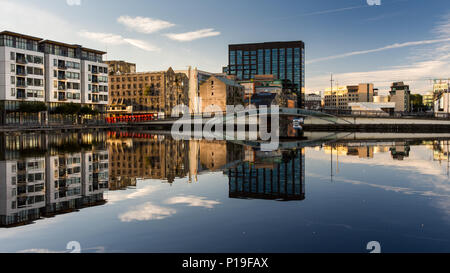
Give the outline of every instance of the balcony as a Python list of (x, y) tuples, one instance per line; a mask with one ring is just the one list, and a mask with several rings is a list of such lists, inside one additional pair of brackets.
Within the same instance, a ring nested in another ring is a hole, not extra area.
[(58, 90), (62, 91), (66, 90), (66, 85), (64, 84), (58, 84)]
[(24, 81), (17, 81), (16, 83), (16, 87), (21, 88), (26, 88), (27, 86), (26, 82)]
[(58, 101), (67, 101), (67, 99), (64, 92), (59, 92), (58, 95)]
[(63, 81), (67, 80), (66, 76), (64, 75), (58, 75), (58, 80), (65, 80)]
[(16, 75), (21, 76), (27, 76), (27, 73), (25, 69), (17, 69), (16, 74)]
[(17, 91), (16, 98), (19, 99), (26, 99), (26, 94), (25, 89), (17, 89)]
[(24, 65), (28, 63), (25, 57), (17, 57), (16, 59), (16, 63), (20, 64), (24, 64)]

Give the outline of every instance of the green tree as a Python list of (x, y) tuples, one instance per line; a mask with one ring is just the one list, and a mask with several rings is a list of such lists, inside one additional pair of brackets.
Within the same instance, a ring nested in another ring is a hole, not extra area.
[(47, 107), (45, 103), (43, 102), (24, 102), (19, 105), (19, 112), (26, 113), (36, 113), (40, 112), (47, 111)]

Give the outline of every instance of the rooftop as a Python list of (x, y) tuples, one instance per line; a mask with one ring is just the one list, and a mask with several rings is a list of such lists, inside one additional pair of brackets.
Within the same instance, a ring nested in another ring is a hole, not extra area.
[(9, 31), (2, 31), (1, 33), (0, 31), (0, 35), (8, 35), (13, 36), (30, 40), (38, 41), (42, 41), (44, 39), (36, 37), (22, 34)]

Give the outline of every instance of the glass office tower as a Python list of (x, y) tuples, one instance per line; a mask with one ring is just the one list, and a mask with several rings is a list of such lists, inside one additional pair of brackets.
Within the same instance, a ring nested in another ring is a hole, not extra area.
[(285, 80), (293, 85), (292, 89), (298, 94), (298, 107), (303, 107), (303, 103), (305, 82), (305, 56), (304, 43), (301, 41), (291, 41), (289, 42), (273, 42), (246, 44), (237, 44), (229, 45), (229, 63), (227, 71), (228, 75), (235, 75), (238, 80), (249, 80), (253, 79), (254, 75), (273, 75), (280, 80)]

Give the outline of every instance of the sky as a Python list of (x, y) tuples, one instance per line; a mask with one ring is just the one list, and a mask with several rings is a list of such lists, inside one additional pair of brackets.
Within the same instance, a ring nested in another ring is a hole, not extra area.
[(189, 66), (212, 72), (221, 72), (223, 66), (227, 65), (228, 44), (279, 41), (301, 40), (305, 42), (306, 64), (306, 93), (322, 91), (330, 85), (330, 74), (335, 80), (334, 85), (346, 85), (373, 82), (383, 95), (393, 81), (402, 81), (409, 84), (413, 93), (425, 93), (433, 88), (430, 79), (450, 78), (450, 0), (226, 0), (129, 0), (125, 1), (109, 0), (0, 0), (0, 30), (7, 30), (68, 43), (80, 44), (86, 47), (107, 51), (106, 60), (118, 59), (136, 63), (138, 71), (166, 70), (170, 67), (177, 69), (185, 69)]

